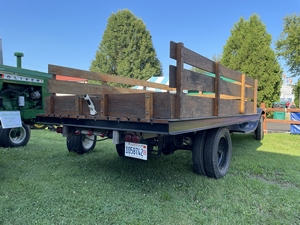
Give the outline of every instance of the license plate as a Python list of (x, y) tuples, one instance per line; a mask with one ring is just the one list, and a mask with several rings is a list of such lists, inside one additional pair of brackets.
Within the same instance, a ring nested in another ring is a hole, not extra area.
[(147, 145), (145, 144), (141, 144), (129, 142), (125, 142), (125, 156), (139, 159), (143, 160), (147, 160)]

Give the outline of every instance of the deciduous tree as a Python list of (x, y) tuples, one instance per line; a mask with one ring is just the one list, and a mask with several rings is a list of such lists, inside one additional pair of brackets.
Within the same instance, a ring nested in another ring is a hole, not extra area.
[(290, 72), (292, 77), (300, 76), (300, 14), (297, 16), (295, 13), (294, 15), (290, 15), (285, 17), (284, 20), (284, 26), (279, 38), (276, 42), (275, 44), (277, 53), (279, 57), (284, 59), (288, 68), (289, 72)]
[(220, 63), (232, 69), (246, 74), (246, 75), (258, 80), (258, 104), (264, 101), (269, 108), (272, 104), (272, 102), (278, 101), (280, 97), (280, 90), (282, 82), (281, 78), (282, 70), (274, 52), (271, 48), (272, 39), (271, 35), (267, 33), (266, 28), (258, 16), (254, 14), (247, 20), (241, 19), (236, 23), (231, 31), (231, 35), (223, 49), (222, 59)]

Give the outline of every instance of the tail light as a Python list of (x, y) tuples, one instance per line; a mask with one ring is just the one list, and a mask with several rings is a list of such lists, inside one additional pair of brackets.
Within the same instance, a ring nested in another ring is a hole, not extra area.
[(124, 138), (126, 142), (131, 142), (132, 138), (132, 135), (130, 134), (126, 134)]
[(134, 134), (132, 137), (132, 142), (137, 143), (141, 142), (140, 141), (140, 137), (138, 135)]

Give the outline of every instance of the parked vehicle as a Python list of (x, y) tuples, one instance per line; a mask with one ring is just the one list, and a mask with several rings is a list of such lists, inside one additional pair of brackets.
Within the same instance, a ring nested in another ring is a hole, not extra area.
[[(264, 135), (262, 125), (264, 112), (257, 106), (257, 81), (245, 75), (227, 68), (192, 51), (180, 43), (170, 42), (170, 57), (176, 61), (176, 66), (169, 66), (169, 86), (165, 85), (123, 77), (103, 74), (58, 66), (49, 65), (49, 74), (58, 74), (102, 82), (102, 85), (85, 83), (73, 83), (52, 79), (48, 79), (48, 89), (51, 94), (45, 97), (45, 112), (37, 115), (37, 123), (52, 125), (64, 125), (56, 130), (66, 138), (66, 145), (68, 150), (80, 154), (86, 153), (94, 149), (98, 137), (111, 139), (115, 145), (118, 155), (146, 160), (151, 156), (169, 155), (179, 149), (191, 150), (194, 170), (197, 174), (204, 175), (218, 179), (226, 175), (229, 168), (232, 151), (231, 132), (254, 133), (255, 140), (262, 140)], [(135, 88), (124, 88), (108, 86), (107, 82), (144, 86), (144, 90), (139, 90)], [(189, 65), (214, 74), (214, 77), (184, 69), (184, 64)], [(164, 92), (154, 92), (146, 90), (146, 86), (164, 90)]]
[(47, 87), (47, 80), (53, 76), (49, 74), (21, 68), (21, 59), (24, 54), (18, 52), (14, 54), (17, 58), (17, 67), (13, 67), (0, 64), (0, 147), (14, 147), (25, 146), (28, 142), (30, 138), (30, 126), (33, 126), (37, 114), (44, 112), (44, 103), (43, 99), (48, 96)]

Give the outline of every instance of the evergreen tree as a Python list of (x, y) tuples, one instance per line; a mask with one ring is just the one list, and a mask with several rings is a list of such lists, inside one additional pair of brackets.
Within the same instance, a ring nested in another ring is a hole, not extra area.
[(282, 70), (274, 52), (270, 47), (272, 40), (271, 35), (266, 32), (266, 28), (257, 15), (252, 15), (248, 21), (242, 18), (236, 23), (231, 31), (231, 35), (223, 49), (223, 52), (221, 60), (221, 64), (237, 71), (244, 73), (248, 76), (258, 80), (258, 104), (265, 102), (267, 107), (271, 107), (272, 103), (278, 101), (280, 97), (280, 90), (282, 83), (281, 77), (282, 73)]
[(286, 64), (289, 68), (289, 71), (292, 75), (292, 77), (300, 76), (300, 13), (299, 16), (294, 15), (286, 16), (284, 19), (284, 27), (279, 39), (275, 43), (278, 56), (281, 57), (286, 60)]
[(150, 34), (142, 20), (133, 15), (131, 11), (125, 9), (118, 11), (115, 15), (114, 13), (109, 17), (106, 29), (103, 35), (102, 40), (96, 53), (95, 59), (91, 62), (90, 70), (96, 72), (139, 79), (146, 80), (153, 76), (162, 76), (162, 66), (156, 55), (156, 52), (152, 43), (152, 38)]

